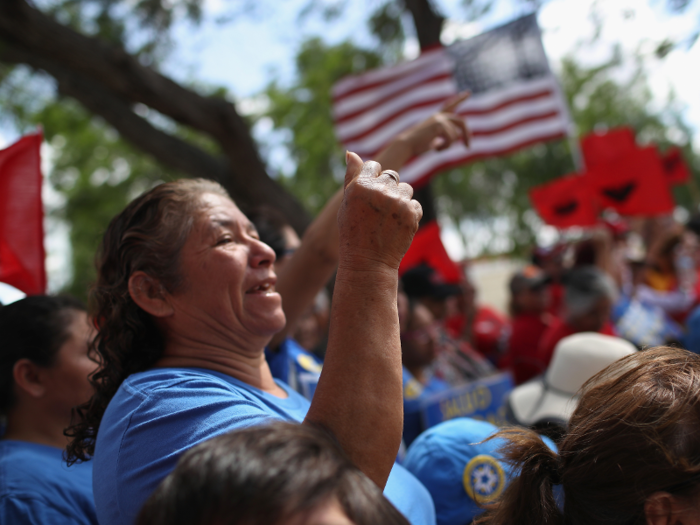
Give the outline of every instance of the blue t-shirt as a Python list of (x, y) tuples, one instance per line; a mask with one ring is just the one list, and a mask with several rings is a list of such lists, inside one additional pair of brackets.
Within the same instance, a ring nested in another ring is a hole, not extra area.
[(408, 447), (424, 429), (421, 410), (423, 402), (431, 395), (435, 393), (444, 391), (450, 388), (449, 384), (442, 380), (436, 377), (431, 375), (426, 385), (419, 382), (404, 366), (403, 373), (404, 424), (403, 439)]
[(70, 467), (63, 461), (63, 450), (51, 446), (12, 440), (1, 440), (0, 445), (0, 524), (17, 525), (96, 525), (97, 521), (92, 492), (92, 465), (88, 463), (76, 464)]
[[(123, 382), (104, 414), (97, 437), (94, 462), (94, 483), (95, 499), (100, 525), (127, 525), (134, 522), (142, 505), (159, 484), (174, 468), (181, 454), (190, 448), (210, 438), (237, 429), (264, 423), (272, 419), (302, 422), (311, 403), (284, 383), (277, 382), (288, 394), (287, 399), (281, 399), (224, 374), (208, 370), (192, 368), (155, 369), (131, 375)], [(435, 523), (435, 514), (431, 496), (417, 479), (400, 466), (395, 465), (384, 492), (387, 497), (414, 525)]]
[(293, 338), (285, 338), (275, 351), (266, 348), (265, 353), (266, 359), (273, 377), (284, 382), (306, 398), (311, 400), (316, 389), (322, 368), (322, 363), (318, 358), (304, 348)]
[(700, 354), (700, 306), (692, 310), (686, 320), (686, 324), (687, 332), (684, 338), (684, 344), (686, 349), (697, 354)]

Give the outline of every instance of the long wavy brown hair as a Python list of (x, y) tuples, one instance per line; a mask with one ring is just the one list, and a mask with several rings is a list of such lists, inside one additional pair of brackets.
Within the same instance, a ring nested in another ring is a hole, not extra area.
[[(592, 523), (610, 525), (646, 525), (644, 505), (647, 498), (657, 492), (667, 492), (693, 505), (700, 491), (700, 356), (679, 348), (657, 347), (625, 357), (606, 368), (583, 385), (579, 403), (569, 422), (569, 430), (560, 445), (559, 455), (549, 450), (536, 433), (522, 429), (510, 429), (496, 434), (509, 440), (502, 453), (518, 473), (497, 503), (476, 520), (477, 524), (500, 525), (585, 525)], [(553, 487), (560, 484), (564, 489), (563, 511), (557, 504)]]
[(67, 447), (67, 458), (70, 463), (89, 460), (94, 452), (95, 440), (102, 417), (110, 401), (123, 381), (130, 375), (150, 368), (161, 357), (164, 347), (163, 336), (150, 316), (133, 301), (128, 290), (129, 279), (133, 272), (142, 271), (156, 279), (167, 293), (176, 291), (181, 283), (179, 255), (201, 207), (200, 195), (212, 193), (230, 197), (218, 183), (202, 179), (182, 179), (157, 186), (134, 200), (110, 222), (96, 257), (97, 280), (90, 293), (90, 311), (98, 327), (98, 335), (91, 345), (101, 367), (90, 379), (95, 391), (90, 401), (74, 410), (73, 424), (64, 433), (73, 439)]

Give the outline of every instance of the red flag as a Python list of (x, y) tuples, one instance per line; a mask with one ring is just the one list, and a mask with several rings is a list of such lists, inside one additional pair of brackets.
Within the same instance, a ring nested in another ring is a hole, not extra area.
[(437, 221), (433, 220), (418, 230), (409, 249), (400, 263), (399, 272), (400, 276), (409, 269), (424, 263), (439, 272), (448, 283), (459, 283), (462, 277), (460, 268), (449, 256), (446, 251), (440, 237), (440, 229)]
[(586, 167), (590, 169), (599, 165), (603, 165), (614, 161), (623, 156), (636, 150), (637, 149), (634, 132), (630, 127), (622, 127), (610, 130), (604, 133), (592, 133), (584, 137), (581, 141), (581, 145)]
[(43, 294), (46, 286), (43, 222), (43, 210), (41, 197), (42, 177), (40, 166), (40, 148), (43, 134), (37, 133), (24, 137), (6, 149), (0, 151), (0, 280), (17, 288), (28, 294)]
[(584, 175), (572, 174), (559, 178), (530, 190), (530, 198), (535, 209), (543, 220), (548, 224), (561, 228), (576, 226), (594, 226), (597, 222), (597, 210), (593, 193), (588, 183), (588, 178)]
[(608, 163), (595, 166), (587, 176), (595, 194), (604, 208), (609, 207), (614, 209), (621, 215), (639, 215), (650, 216), (671, 213), (675, 207), (664, 172), (660, 157), (654, 145), (636, 150)]
[(687, 182), (690, 177), (690, 173), (686, 164), (683, 158), (681, 149), (675, 146), (668, 149), (662, 156), (662, 161), (664, 172), (666, 176), (666, 180), (671, 184), (682, 184)]

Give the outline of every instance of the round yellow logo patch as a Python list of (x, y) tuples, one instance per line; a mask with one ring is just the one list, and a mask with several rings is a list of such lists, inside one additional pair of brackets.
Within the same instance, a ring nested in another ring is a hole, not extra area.
[(423, 387), (421, 383), (415, 379), (411, 377), (404, 385), (404, 399), (414, 399), (420, 396), (423, 391)]
[(302, 368), (310, 372), (320, 373), (322, 369), (322, 366), (315, 362), (310, 356), (301, 354), (297, 356), (297, 361)]
[(467, 464), (463, 473), (463, 485), (468, 495), (476, 502), (482, 504), (489, 503), (499, 497), (503, 491), (505, 486), (505, 475), (501, 465), (494, 457), (487, 455), (478, 455), (471, 459)]

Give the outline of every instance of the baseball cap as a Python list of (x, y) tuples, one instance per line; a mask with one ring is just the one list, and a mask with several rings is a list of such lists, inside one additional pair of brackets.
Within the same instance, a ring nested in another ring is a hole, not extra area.
[(538, 267), (533, 265), (528, 265), (523, 268), (513, 275), (509, 283), (509, 287), (512, 294), (516, 294), (527, 289), (535, 289), (544, 285), (551, 281), (550, 277)]
[[(418, 478), (429, 491), (435, 504), (438, 525), (465, 525), (484, 510), (483, 505), (490, 503), (501, 495), (512, 475), (511, 467), (503, 461), (498, 449), (505, 445), (505, 439), (498, 438), (483, 442), (500, 429), (490, 423), (469, 418), (457, 418), (442, 423), (425, 431), (409, 447), (403, 466)], [(552, 450), (557, 451), (554, 443), (547, 438), (542, 438)]]
[(588, 379), (619, 359), (635, 352), (637, 347), (625, 339), (592, 332), (583, 332), (563, 338), (556, 346), (551, 363), (545, 374), (515, 388), (509, 395), (506, 402), (508, 417), (513, 423), (524, 426), (532, 426), (542, 422), (558, 421), (565, 425), (578, 404), (577, 392)]
[(405, 292), (408, 296), (417, 298), (430, 297), (436, 299), (444, 299), (461, 293), (460, 287), (456, 285), (447, 283), (441, 274), (426, 264), (421, 264), (406, 271), (401, 278)]

